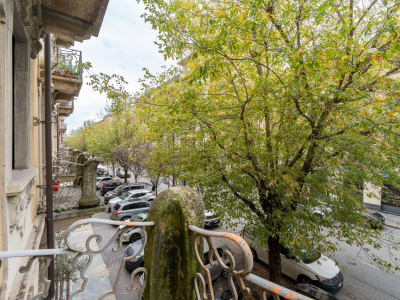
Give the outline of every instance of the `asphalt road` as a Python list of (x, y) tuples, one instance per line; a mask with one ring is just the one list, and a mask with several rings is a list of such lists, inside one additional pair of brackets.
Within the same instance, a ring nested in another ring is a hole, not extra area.
[[(335, 253), (329, 256), (337, 262), (344, 276), (344, 286), (336, 295), (337, 298), (343, 300), (353, 299), (362, 300), (400, 300), (400, 271), (396, 271), (392, 273), (388, 273), (379, 269), (367, 256), (364, 252), (360, 252), (360, 248), (342, 243), (341, 245), (342, 251)], [(103, 260), (110, 272), (110, 279), (113, 285), (119, 271), (124, 251), (127, 245), (123, 245), (123, 249), (117, 252), (113, 252), (111, 247), (102, 253)], [(121, 275), (116, 295), (118, 300), (137, 299), (137, 289), (139, 284), (137, 279), (134, 283), (134, 290), (128, 291), (127, 289), (130, 285), (130, 274), (123, 268)], [(109, 226), (95, 224), (93, 227), (94, 232), (102, 235), (110, 237), (115, 233), (116, 229)], [(400, 240), (400, 229), (396, 229), (386, 226), (381, 230), (384, 236), (391, 235)], [(268, 267), (262, 264), (256, 263), (255, 268), (260, 276), (268, 279)], [(390, 260), (391, 258), (386, 249), (372, 249), (370, 250), (383, 259)], [(110, 219), (107, 213), (102, 213), (92, 216), (98, 218)], [(221, 227), (215, 227), (210, 230), (223, 231), (232, 231)], [(290, 285), (292, 283), (290, 279), (286, 278), (285, 283)], [(394, 252), (394, 255), (400, 259), (400, 252)], [(260, 299), (257, 295), (249, 299)], [(112, 246), (116, 248), (117, 244), (116, 241)]]
[[(388, 273), (378, 268), (359, 247), (349, 245), (341, 243), (342, 251), (334, 253), (331, 257), (338, 262), (344, 276), (344, 285), (342, 289), (336, 296), (340, 299), (357, 299), (361, 300), (365, 299), (372, 300), (378, 299), (391, 300), (400, 299), (400, 271), (395, 271), (392, 273)], [(381, 258), (387, 261), (391, 261), (391, 257), (386, 248), (370, 250)], [(382, 234), (390, 234), (400, 240), (400, 229), (395, 229), (385, 226), (382, 230)], [(393, 255), (400, 259), (400, 251), (393, 251)]]

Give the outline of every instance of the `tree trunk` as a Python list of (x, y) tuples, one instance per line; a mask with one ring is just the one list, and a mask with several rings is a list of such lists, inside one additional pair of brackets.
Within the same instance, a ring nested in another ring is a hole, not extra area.
[(127, 175), (128, 169), (126, 168), (124, 168), (124, 183), (127, 183), (128, 173)]
[(268, 236), (269, 261), (269, 267), (270, 273), (269, 280), (275, 283), (280, 284), (281, 282), (281, 260), (279, 246), (279, 236)]

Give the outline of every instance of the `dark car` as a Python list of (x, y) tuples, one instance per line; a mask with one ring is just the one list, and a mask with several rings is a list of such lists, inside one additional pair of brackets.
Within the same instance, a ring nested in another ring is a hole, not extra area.
[(112, 180), (104, 182), (102, 188), (101, 187), (100, 192), (101, 196), (104, 196), (108, 191), (112, 191), (113, 190), (119, 186), (123, 184), (123, 183), (124, 182), (115, 180)]
[(373, 213), (371, 214), (366, 212), (362, 212), (362, 216), (366, 219), (372, 228), (379, 229), (385, 224), (385, 217), (378, 213)]
[(108, 191), (104, 196), (104, 203), (107, 204), (108, 204), (109, 200), (110, 200), (127, 192), (131, 190), (138, 189), (144, 189), (144, 185), (136, 184), (125, 184), (118, 186), (118, 187), (111, 191)]
[[(223, 269), (219, 263), (218, 263), (216, 258), (214, 256), (214, 265), (212, 266), (209, 261), (208, 254), (209, 249), (208, 244), (204, 241), (204, 263), (210, 272), (211, 280), (214, 281), (219, 277), (224, 275)], [(136, 268), (144, 266), (144, 249), (134, 259), (126, 261), (125, 267), (129, 272), (133, 272)], [(137, 253), (142, 245), (142, 241), (141, 239), (132, 243), (126, 250), (124, 254), (124, 257), (132, 256), (135, 253)], [(223, 251), (228, 251), (232, 253), (231, 249), (227, 245), (220, 241), (214, 241), (214, 244), (220, 256), (222, 256)], [(229, 265), (228, 260), (223, 259), (225, 263)], [(203, 276), (207, 276), (204, 273)]]
[[(144, 265), (144, 249), (142, 249), (142, 250), (135, 258), (131, 260), (127, 260), (125, 264), (126, 269), (130, 272), (133, 272), (136, 268), (145, 266)], [(124, 253), (124, 257), (128, 257), (138, 252), (142, 245), (142, 241), (141, 239), (134, 242), (130, 245), (129, 246)]]
[[(287, 288), (312, 299), (323, 300), (338, 300), (336, 297), (322, 289), (315, 286), (311, 284), (296, 284), (295, 286), (289, 287)], [(273, 300), (273, 295), (269, 295), (266, 300)], [(280, 297), (279, 298), (284, 300), (286, 298)]]

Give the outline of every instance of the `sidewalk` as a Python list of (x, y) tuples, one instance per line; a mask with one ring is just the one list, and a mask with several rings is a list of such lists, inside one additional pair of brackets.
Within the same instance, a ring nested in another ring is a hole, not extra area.
[(371, 209), (367, 209), (367, 212), (371, 213), (375, 213), (376, 212), (380, 214), (385, 217), (385, 222), (384, 226), (386, 226), (394, 228), (400, 228), (400, 216), (384, 212), (377, 210)]
[[(101, 295), (107, 291), (112, 290), (112, 285), (109, 278), (109, 271), (105, 265), (101, 254), (94, 254), (92, 261), (84, 275), (89, 278), (84, 291), (78, 294), (73, 299), (76, 300), (99, 299)], [(89, 236), (94, 234), (91, 224), (87, 224), (79, 227), (74, 231), (70, 235), (69, 241), (79, 247), (85, 247), (86, 240)], [(76, 283), (72, 284), (72, 293), (80, 289), (84, 281), (80, 278)], [(98, 250), (99, 248), (95, 240), (92, 240), (90, 244), (91, 248)], [(116, 298), (114, 292), (113, 294), (103, 298), (107, 300), (115, 300)]]

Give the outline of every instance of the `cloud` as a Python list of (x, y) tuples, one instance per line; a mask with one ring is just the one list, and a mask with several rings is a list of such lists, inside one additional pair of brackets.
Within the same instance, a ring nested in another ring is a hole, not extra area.
[[(144, 73), (142, 69), (146, 67), (153, 73), (161, 71), (161, 66), (174, 64), (174, 61), (164, 61), (163, 57), (159, 52), (158, 46), (153, 43), (157, 38), (158, 32), (152, 29), (150, 23), (145, 23), (144, 19), (139, 16), (145, 12), (143, 3), (130, 0), (120, 0), (116, 1), (110, 1), (108, 6), (98, 38), (94, 37), (81, 43), (75, 43), (74, 48), (82, 51), (82, 58), (83, 62), (91, 62), (95, 73), (99, 72), (122, 75), (129, 83), (128, 91), (134, 92), (139, 89), (138, 80), (143, 77)], [(85, 120), (92, 119), (99, 120), (98, 116), (104, 108), (107, 102), (106, 97), (92, 90), (92, 88), (86, 84), (85, 79), (79, 96), (75, 104), (74, 113), (66, 119), (69, 130), (76, 129), (81, 126)]]

